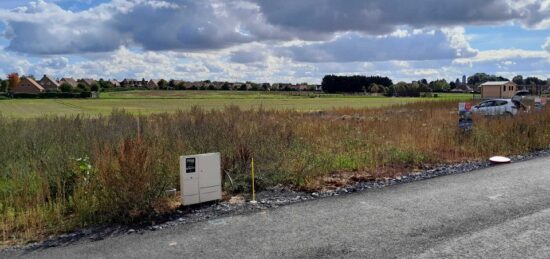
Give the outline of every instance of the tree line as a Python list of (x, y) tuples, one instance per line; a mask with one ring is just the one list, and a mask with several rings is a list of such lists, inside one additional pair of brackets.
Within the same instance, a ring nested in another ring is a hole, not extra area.
[[(323, 91), (327, 93), (361, 93), (382, 94), (388, 96), (417, 97), (423, 93), (440, 92), (447, 92), (459, 88), (463, 91), (479, 91), (479, 86), (485, 82), (494, 81), (511, 81), (507, 78), (500, 76), (483, 73), (477, 73), (468, 77), (465, 84), (459, 80), (448, 82), (444, 79), (437, 79), (429, 82), (425, 79), (421, 79), (410, 83), (400, 82), (393, 84), (393, 80), (387, 77), (358, 75), (348, 76), (327, 75), (323, 78), (322, 85)], [(532, 92), (540, 91), (541, 87), (550, 84), (547, 80), (542, 80), (535, 77), (528, 77), (524, 79), (520, 74), (512, 79), (512, 81)]]

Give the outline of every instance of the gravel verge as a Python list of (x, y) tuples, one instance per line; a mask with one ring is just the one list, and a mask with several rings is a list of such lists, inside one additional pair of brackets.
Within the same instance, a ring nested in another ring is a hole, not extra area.
[[(58, 236), (51, 236), (46, 241), (32, 243), (20, 246), (14, 246), (0, 250), (0, 258), (3, 253), (12, 252), (16, 250), (24, 250), (29, 251), (51, 247), (66, 246), (81, 242), (91, 242), (104, 239), (108, 237), (114, 237), (124, 235), (140, 234), (149, 231), (155, 231), (179, 225), (203, 221), (209, 221), (214, 224), (223, 217), (245, 214), (301, 202), (335, 196), (345, 195), (366, 190), (429, 179), (436, 177), (469, 172), (480, 169), (487, 168), (494, 165), (488, 162), (475, 162), (450, 165), (444, 165), (424, 171), (411, 173), (406, 176), (380, 181), (358, 182), (348, 186), (329, 191), (308, 193), (294, 190), (284, 187), (276, 187), (257, 193), (257, 204), (252, 204), (248, 202), (234, 202), (228, 201), (209, 203), (184, 207), (172, 214), (157, 218), (154, 222), (148, 222), (148, 224), (132, 225), (117, 225), (84, 229)], [(527, 155), (511, 157), (512, 162), (526, 161), (531, 159), (550, 156), (550, 149), (531, 153)]]

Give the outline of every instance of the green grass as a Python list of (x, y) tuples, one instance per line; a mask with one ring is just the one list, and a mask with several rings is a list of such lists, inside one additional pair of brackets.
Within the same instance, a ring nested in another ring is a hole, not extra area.
[(186, 110), (196, 106), (206, 109), (220, 109), (232, 105), (236, 105), (243, 109), (253, 109), (261, 107), (268, 109), (305, 111), (326, 110), (345, 107), (354, 108), (368, 108), (430, 100), (470, 100), (472, 95), (466, 94), (440, 94), (438, 98), (394, 98), (353, 95), (302, 93), (289, 92), (217, 91), (128, 91), (126, 92), (112, 92), (102, 93), (101, 99), (30, 99), (0, 100), (0, 113), (6, 116), (24, 118), (39, 117), (45, 115), (69, 115), (86, 114), (90, 115), (109, 114), (114, 109), (122, 109), (135, 114), (148, 114)]

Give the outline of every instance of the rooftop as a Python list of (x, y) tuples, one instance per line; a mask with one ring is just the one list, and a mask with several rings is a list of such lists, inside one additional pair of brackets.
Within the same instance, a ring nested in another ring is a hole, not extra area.
[(483, 86), (487, 86), (502, 85), (509, 83), (511, 82), (509, 81), (490, 81), (492, 82), (487, 82), (480, 85)]

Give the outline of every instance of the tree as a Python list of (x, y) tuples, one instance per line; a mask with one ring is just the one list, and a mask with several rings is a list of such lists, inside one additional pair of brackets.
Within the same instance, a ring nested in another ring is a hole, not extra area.
[(9, 81), (7, 80), (1, 80), (0, 85), (0, 92), (6, 92), (8, 89), (9, 85)]
[(67, 83), (63, 83), (59, 88), (60, 91), (63, 92), (71, 92), (73, 91), (73, 87), (69, 84)]
[(166, 87), (168, 83), (166, 80), (162, 79), (158, 82), (159, 89), (166, 89)]
[[(99, 89), (106, 89), (114, 87), (114, 85), (109, 81), (102, 79), (101, 78), (98, 82), (99, 86)], [(92, 90), (93, 92), (93, 89)]]
[(457, 86), (455, 82), (451, 82), (449, 83), (450, 89), (455, 89)]
[(12, 73), (8, 75), (8, 79), (9, 83), (8, 91), (13, 91), (18, 84), (19, 86), (20, 81), (21, 81), (19, 76), (18, 73)]
[(524, 79), (524, 84), (529, 85), (545, 85), (545, 82), (542, 80), (536, 77), (528, 77)]
[(96, 83), (93, 83), (91, 87), (90, 86), (90, 91), (97, 92), (99, 92), (101, 88), (100, 84)]
[(173, 79), (169, 81), (168, 84), (168, 88), (171, 89), (175, 89), (176, 85), (175, 79), (174, 81)]
[(421, 79), (421, 80), (417, 82), (421, 85), (428, 85), (428, 83), (427, 79)]
[(524, 76), (518, 75), (516, 76), (511, 80), (515, 83), (519, 85), (523, 85), (524, 84), (523, 77)]
[(90, 89), (86, 84), (82, 83), (79, 83), (78, 82), (77, 87), (76, 89), (73, 89), (73, 91), (75, 90), (79, 91), (77, 90), (84, 91), (90, 91)]
[[(444, 92), (449, 91), (449, 90), (451, 87), (444, 78), (440, 80), (436, 80), (429, 83), (429, 88), (434, 92)], [(456, 86), (456, 83), (455, 84)]]
[(381, 87), (374, 83), (370, 85), (369, 88), (370, 93), (371, 93), (375, 94), (380, 92), (380, 89)]
[(385, 90), (384, 95), (388, 97), (392, 97), (397, 95), (396, 94), (395, 88), (393, 85), (388, 87)]
[(392, 80), (386, 77), (374, 76), (369, 77), (357, 75), (353, 76), (345, 76), (327, 75), (323, 78), (322, 87), (323, 91), (329, 93), (334, 93), (341, 92), (346, 93), (363, 92), (369, 89), (364, 89), (374, 83), (380, 86), (388, 87), (393, 84)]
[(483, 73), (477, 73), (469, 77), (468, 78), (468, 84), (473, 86), (477, 86), (483, 83), (491, 81), (509, 81), (509, 80), (503, 77), (494, 75), (490, 75)]
[(178, 84), (177, 82), (176, 89), (177, 90), (186, 90), (185, 85), (185, 83), (183, 82), (179, 82)]

